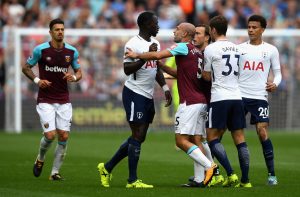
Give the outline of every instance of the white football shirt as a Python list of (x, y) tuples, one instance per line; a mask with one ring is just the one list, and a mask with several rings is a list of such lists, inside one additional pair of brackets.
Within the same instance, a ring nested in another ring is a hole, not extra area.
[[(151, 99), (153, 98), (154, 87), (155, 85), (155, 80), (157, 71), (157, 67), (156, 60), (148, 60), (137, 72), (130, 75), (129, 74), (129, 78), (125, 81), (125, 86), (127, 87), (136, 93), (144, 96)], [(129, 48), (133, 51), (137, 53), (140, 53), (149, 52), (149, 47), (152, 43), (156, 43), (158, 46), (158, 51), (160, 51), (160, 44), (156, 39), (152, 38), (150, 42), (149, 42), (145, 40), (141, 37), (137, 35), (132, 38), (125, 44), (124, 51), (126, 51), (128, 47)], [(134, 62), (140, 60), (138, 59), (127, 58), (122, 62)]]
[(211, 102), (221, 101), (222, 100), (241, 100), (240, 91), (238, 85), (238, 78), (239, 68), (238, 63), (240, 55), (237, 45), (233, 43), (226, 40), (217, 40), (217, 41), (209, 45), (205, 48), (204, 55), (204, 71), (211, 72), (212, 81), (211, 96)]
[(260, 45), (252, 45), (249, 41), (241, 44), (239, 46), (241, 50), (240, 65), (241, 70), (240, 71), (239, 84), (241, 92), (242, 97), (255, 99), (266, 100), (268, 95), (266, 88), (266, 84), (269, 74), (271, 66), (273, 70), (280, 70), (279, 52), (276, 47), (263, 41)]

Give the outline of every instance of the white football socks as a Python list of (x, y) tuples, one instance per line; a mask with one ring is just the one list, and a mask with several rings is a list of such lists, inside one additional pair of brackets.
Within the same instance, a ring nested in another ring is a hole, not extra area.
[(59, 173), (60, 168), (64, 160), (64, 159), (66, 152), (67, 147), (66, 142), (59, 142), (56, 147), (54, 158), (53, 165), (51, 173), (51, 175), (58, 173)]
[(49, 140), (44, 137), (42, 137), (40, 143), (39, 153), (37, 157), (38, 160), (40, 161), (44, 161), (45, 159), (45, 157), (46, 153), (51, 146), (51, 145), (53, 141), (54, 140)]

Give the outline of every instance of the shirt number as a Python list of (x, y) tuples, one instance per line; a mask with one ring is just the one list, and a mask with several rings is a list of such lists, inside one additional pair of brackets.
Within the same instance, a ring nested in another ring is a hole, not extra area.
[[(232, 64), (233, 62), (229, 60), (231, 60), (230, 56), (231, 57), (228, 53), (227, 55), (222, 55), (222, 59), (226, 59), (226, 64), (224, 65), (228, 67), (228, 71), (222, 71), (222, 75), (227, 76), (231, 74), (232, 70)], [(236, 53), (235, 57), (237, 60), (236, 64), (237, 64), (238, 67), (239, 65), (239, 61), (240, 55), (237, 55)], [(233, 74), (237, 76), (238, 76), (239, 72), (237, 71), (233, 71)]]

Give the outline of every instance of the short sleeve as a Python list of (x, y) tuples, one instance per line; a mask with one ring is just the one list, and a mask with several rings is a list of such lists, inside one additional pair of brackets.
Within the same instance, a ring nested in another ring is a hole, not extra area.
[[(130, 48), (132, 51), (136, 52), (134, 46), (133, 44), (132, 46), (131, 40), (127, 42), (124, 47), (124, 57), (125, 57), (125, 55), (126, 51)], [(124, 58), (123, 63), (124, 61), (124, 63), (127, 62), (135, 62), (135, 60), (133, 58)]]
[(79, 59), (79, 53), (75, 48), (74, 55), (72, 63), (72, 68), (75, 69), (79, 69), (80, 68)]
[(41, 51), (40, 47), (35, 47), (33, 50), (32, 55), (33, 56), (31, 56), (27, 59), (27, 63), (33, 67), (35, 66), (41, 57)]
[(173, 56), (182, 55), (186, 55), (188, 54), (188, 50), (187, 43), (177, 43), (173, 45), (170, 48), (166, 49), (170, 51), (170, 52)]

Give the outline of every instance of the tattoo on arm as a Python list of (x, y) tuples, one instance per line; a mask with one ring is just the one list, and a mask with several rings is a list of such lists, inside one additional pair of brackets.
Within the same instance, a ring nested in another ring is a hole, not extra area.
[(32, 70), (31, 69), (31, 64), (30, 66), (27, 62), (22, 68), (22, 72), (30, 79), (32, 80), (36, 77)]

